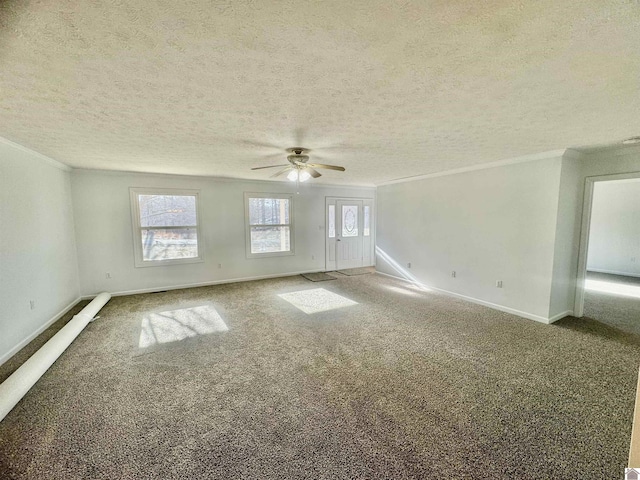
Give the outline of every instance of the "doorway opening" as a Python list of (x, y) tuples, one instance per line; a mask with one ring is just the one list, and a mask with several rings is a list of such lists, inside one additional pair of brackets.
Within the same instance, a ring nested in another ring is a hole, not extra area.
[(578, 285), (576, 296), (576, 316), (584, 316), (629, 333), (640, 334), (640, 173), (599, 177), (588, 177), (585, 186), (585, 198), (579, 266)]

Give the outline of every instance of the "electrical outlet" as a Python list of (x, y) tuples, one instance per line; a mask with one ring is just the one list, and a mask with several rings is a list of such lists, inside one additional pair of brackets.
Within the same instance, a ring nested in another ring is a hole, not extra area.
[(35, 309), (35, 300), (30, 300), (29, 305), (30, 303), (30, 309), (33, 310)]
[(222, 264), (220, 263), (218, 263), (218, 269), (221, 269), (222, 268)]
[(503, 288), (503, 281), (501, 280), (497, 280), (496, 283), (496, 287), (499, 288)]
[(315, 255), (312, 255), (311, 258), (313, 260), (315, 260)]
[(451, 277), (456, 278), (456, 271), (452, 271), (451, 273)]
[(105, 274), (105, 278), (107, 279), (111, 279), (112, 277), (110, 272), (106, 272)]
[(411, 264), (409, 261), (407, 264), (407, 268), (411, 268)]
[(636, 262), (636, 257), (631, 257), (631, 262)]

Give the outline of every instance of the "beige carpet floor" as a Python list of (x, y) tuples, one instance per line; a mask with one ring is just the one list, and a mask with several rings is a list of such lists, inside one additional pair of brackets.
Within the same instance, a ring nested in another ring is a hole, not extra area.
[[(76, 341), (0, 425), (0, 478), (41, 479), (301, 478), (566, 479), (572, 478), (611, 479), (622, 478), (628, 450), (638, 367), (640, 363), (640, 337), (594, 319), (567, 318), (549, 326), (431, 292), (425, 292), (381, 275), (362, 275), (319, 284), (295, 277), (113, 298)], [(2, 380), (27, 357), (33, 345), (0, 368)], [(176, 311), (201, 312), (180, 316)]]
[[(630, 333), (640, 335), (640, 297), (634, 297), (605, 293), (595, 290), (585, 292), (585, 309), (584, 313), (587, 318), (593, 319), (620, 330)], [(588, 272), (587, 277), (588, 280), (594, 280), (612, 285), (625, 285), (637, 287), (640, 294), (640, 278), (624, 276), (605, 274), (593, 272)]]

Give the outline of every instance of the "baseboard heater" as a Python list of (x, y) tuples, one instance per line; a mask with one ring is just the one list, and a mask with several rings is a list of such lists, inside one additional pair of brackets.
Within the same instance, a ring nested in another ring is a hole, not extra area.
[(0, 422), (6, 416), (78, 336), (99, 311), (111, 298), (110, 293), (101, 293), (77, 314), (57, 333), (0, 385)]

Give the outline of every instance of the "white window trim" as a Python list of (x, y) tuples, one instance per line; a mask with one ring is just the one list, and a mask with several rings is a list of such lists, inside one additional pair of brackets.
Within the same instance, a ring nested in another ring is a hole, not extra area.
[[(164, 188), (146, 188), (130, 187), (130, 199), (132, 218), (134, 255), (134, 261), (135, 267), (153, 267), (182, 264), (199, 263), (204, 262), (203, 247), (204, 240), (201, 231), (201, 224), (200, 203), (199, 198), (200, 190), (195, 190)], [(144, 261), (142, 249), (141, 234), (140, 210), (138, 202), (138, 195), (175, 195), (196, 196), (196, 225), (198, 257), (163, 260)]]
[[(245, 210), (245, 236), (246, 258), (260, 258), (267, 257), (288, 256), (295, 255), (295, 250), (294, 239), (295, 235), (294, 230), (294, 215), (293, 194), (288, 194), (244, 192)], [(249, 198), (262, 198), (285, 199), (289, 199), (289, 224), (271, 225), (269, 226), (289, 226), (290, 238), (290, 250), (285, 252), (275, 252), (251, 253), (251, 229), (249, 209)]]

